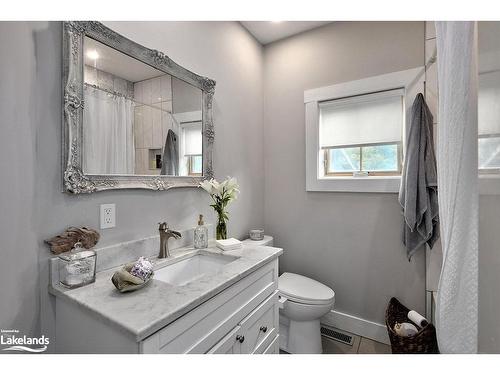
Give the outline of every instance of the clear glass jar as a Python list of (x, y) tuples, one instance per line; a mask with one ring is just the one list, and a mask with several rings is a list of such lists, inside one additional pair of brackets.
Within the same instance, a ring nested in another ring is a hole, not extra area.
[(85, 250), (82, 248), (80, 243), (76, 243), (74, 247), (70, 252), (59, 255), (59, 281), (61, 285), (70, 289), (86, 285), (95, 281), (96, 265), (96, 252), (93, 250)]

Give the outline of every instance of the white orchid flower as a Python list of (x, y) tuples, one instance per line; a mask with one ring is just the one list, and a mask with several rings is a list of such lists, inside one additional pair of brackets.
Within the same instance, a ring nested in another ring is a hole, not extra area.
[(228, 185), (230, 189), (231, 190), (239, 193), (239, 187), (236, 177), (235, 179), (234, 177), (229, 180)]
[(222, 193), (222, 189), (225, 188), (226, 188), (227, 191), (227, 187), (228, 179), (225, 180), (220, 183), (220, 190)]
[(236, 178), (234, 178), (228, 177), (225, 182), (226, 190), (226, 191), (230, 198), (230, 200), (233, 200), (237, 198), (237, 194), (239, 193), (238, 184)]
[(213, 188), (211, 181), (207, 180), (203, 180), (205, 181), (200, 182), (200, 187), (202, 188), (210, 194), (212, 194), (212, 186)]
[(215, 179), (207, 180), (200, 182), (200, 186), (206, 191), (213, 196), (221, 197), (224, 195), (229, 198), (230, 201), (236, 199), (239, 192), (239, 186), (237, 182), (236, 178), (228, 176), (226, 180), (225, 180), (220, 183)]
[(217, 195), (221, 193), (222, 192), (222, 188), (221, 184), (214, 179), (211, 179), (210, 181), (212, 185), (212, 194)]

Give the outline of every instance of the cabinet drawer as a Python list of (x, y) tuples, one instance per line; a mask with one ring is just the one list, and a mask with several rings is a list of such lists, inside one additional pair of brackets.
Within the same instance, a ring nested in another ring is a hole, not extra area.
[(227, 335), (209, 351), (206, 353), (211, 354), (241, 354), (241, 344), (239, 339), (240, 335), (239, 334), (241, 327), (238, 325)]
[(276, 291), (244, 319), (240, 324), (242, 334), (244, 334), (244, 340), (242, 350), (246, 353), (253, 353), (265, 339), (276, 335), (278, 324), (279, 315), (278, 308), (278, 292)]

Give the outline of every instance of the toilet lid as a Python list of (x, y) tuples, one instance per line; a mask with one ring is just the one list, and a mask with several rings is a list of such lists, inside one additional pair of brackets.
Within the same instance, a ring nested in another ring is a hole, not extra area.
[(335, 293), (332, 289), (317, 281), (298, 274), (284, 272), (279, 278), (279, 290), (281, 295), (293, 301), (308, 304), (328, 304), (334, 302)]

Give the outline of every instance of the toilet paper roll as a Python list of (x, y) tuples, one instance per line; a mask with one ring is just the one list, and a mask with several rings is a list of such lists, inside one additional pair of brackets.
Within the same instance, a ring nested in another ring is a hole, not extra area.
[(408, 312), (408, 319), (412, 321), (413, 323), (422, 328), (428, 325), (428, 322), (425, 317), (424, 317), (417, 312), (413, 310), (412, 310)]
[(418, 333), (418, 329), (414, 325), (410, 323), (405, 322), (403, 323), (396, 323), (394, 327), (394, 331), (400, 336), (404, 337), (408, 337), (413, 336)]

